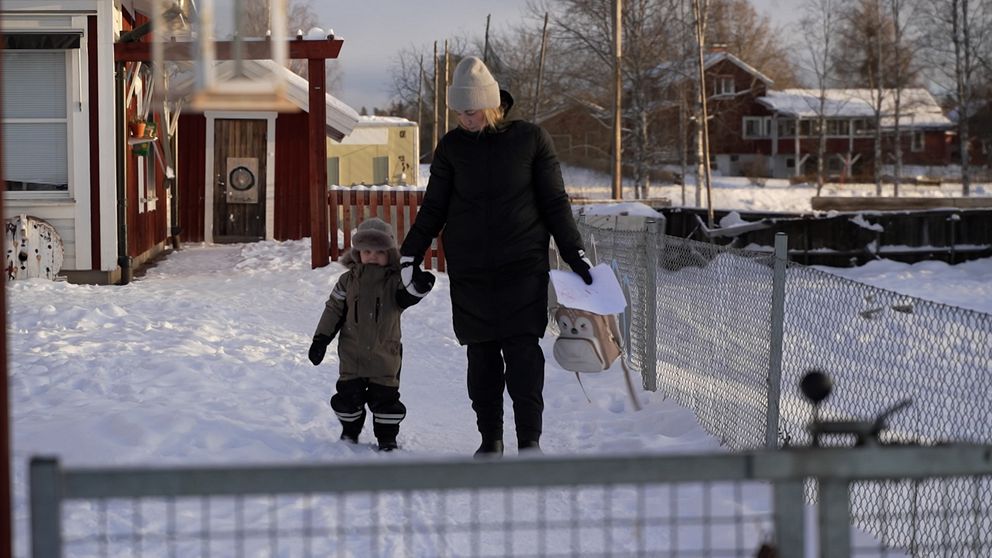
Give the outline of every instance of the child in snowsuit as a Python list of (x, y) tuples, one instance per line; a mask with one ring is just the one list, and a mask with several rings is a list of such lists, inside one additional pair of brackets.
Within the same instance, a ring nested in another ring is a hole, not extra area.
[(373, 416), (373, 431), (381, 451), (396, 450), (399, 425), (407, 411), (400, 399), (399, 386), (402, 353), (400, 319), (401, 312), (421, 300), (433, 288), (434, 276), (428, 272), (417, 273), (404, 285), (401, 279), (398, 251), (392, 226), (375, 217), (361, 222), (352, 238), (352, 248), (340, 261), (349, 268), (339, 279), (331, 293), (316, 329), (308, 356), (315, 366), (321, 363), (331, 340), (338, 334), (339, 372), (335, 395), (331, 399), (331, 406), (343, 426), (341, 440), (356, 443), (365, 421), (367, 405)]

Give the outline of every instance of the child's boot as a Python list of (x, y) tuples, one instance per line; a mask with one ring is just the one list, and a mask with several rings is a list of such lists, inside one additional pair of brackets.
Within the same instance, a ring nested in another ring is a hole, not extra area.
[(398, 449), (398, 445), (395, 438), (378, 438), (378, 447), (379, 451), (388, 452)]
[(353, 382), (338, 382), (338, 393), (331, 398), (331, 406), (342, 426), (341, 440), (353, 443), (357, 443), (365, 422), (366, 414), (364, 403), (361, 398), (350, 390)]
[(369, 383), (368, 392), (368, 403), (373, 419), (373, 431), (378, 443), (379, 451), (392, 451), (398, 448), (396, 440), (398, 435), (400, 425), (406, 414), (406, 409), (404, 405), (399, 399), (400, 394), (397, 387)]

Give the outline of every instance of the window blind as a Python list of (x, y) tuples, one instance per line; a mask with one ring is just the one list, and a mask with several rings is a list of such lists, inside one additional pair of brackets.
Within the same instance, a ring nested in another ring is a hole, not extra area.
[[(50, 189), (61, 190), (68, 182), (67, 145), (68, 141), (66, 59), (65, 51), (20, 50), (3, 52), (2, 88), (3, 95), (4, 163), (4, 180), (9, 181), (37, 184), (27, 189)], [(46, 188), (41, 185), (52, 185)]]

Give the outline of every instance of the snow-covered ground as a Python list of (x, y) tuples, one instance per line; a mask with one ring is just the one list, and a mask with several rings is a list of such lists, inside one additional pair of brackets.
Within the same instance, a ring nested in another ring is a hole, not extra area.
[[(19, 281), (8, 284), (8, 333), (17, 555), (26, 556), (26, 462), (32, 455), (55, 455), (68, 465), (324, 462), (469, 456), (478, 443), (474, 416), (465, 393), (465, 353), (452, 334), (447, 276), (440, 273), (435, 291), (403, 316), (404, 353), (402, 397), (410, 412), (400, 431), (401, 456), (369, 453), (338, 441), (339, 426), (327, 403), (336, 379), (336, 342), (321, 367), (312, 367), (305, 354), (326, 297), (343, 268), (337, 264), (311, 271), (308, 240), (237, 245), (186, 245), (128, 286), (84, 286), (40, 280)], [(544, 448), (548, 454), (613, 455), (626, 452), (670, 453), (720, 451), (718, 442), (701, 429), (692, 413), (654, 393), (640, 392), (643, 411), (633, 412), (619, 370), (583, 378), (591, 403), (587, 401), (573, 374), (561, 370), (548, 356)], [(932, 261), (913, 265), (882, 261), (836, 273), (911, 295), (992, 313), (992, 259), (950, 266)], [(752, 203), (771, 210), (790, 203), (785, 195), (777, 202), (766, 195), (786, 189), (765, 187), (742, 195), (731, 207)], [(513, 456), (512, 409), (507, 405), (508, 453)], [(550, 356), (550, 336), (542, 342)]]
[[(731, 177), (713, 176), (712, 181), (713, 208), (720, 210), (794, 212), (812, 212), (810, 199), (816, 195), (815, 185), (803, 184), (791, 185), (787, 179), (767, 179), (760, 188), (744, 177)], [(603, 174), (564, 164), (562, 169), (569, 194), (592, 199), (610, 198), (610, 177)], [(667, 198), (673, 206), (706, 207), (706, 191), (700, 189), (698, 204), (694, 175), (686, 178), (687, 185), (652, 185), (649, 198)], [(961, 184), (943, 184), (939, 186), (917, 186), (903, 184), (900, 190), (900, 197), (957, 197), (961, 195)], [(875, 196), (875, 184), (851, 183), (825, 185), (821, 195), (842, 197)], [(992, 196), (992, 184), (972, 184), (971, 196)], [(634, 191), (630, 180), (624, 180), (624, 199), (634, 199)], [(891, 196), (892, 185), (884, 185), (882, 196)], [(424, 177), (422, 184), (428, 183)]]

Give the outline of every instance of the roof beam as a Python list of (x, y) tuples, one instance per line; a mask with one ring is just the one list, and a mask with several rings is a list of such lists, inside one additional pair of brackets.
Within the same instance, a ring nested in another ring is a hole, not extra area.
[[(288, 42), (288, 58), (293, 59), (337, 59), (343, 43), (342, 39), (295, 39)], [(151, 43), (145, 42), (116, 42), (114, 46), (115, 61), (120, 62), (140, 61), (145, 62), (152, 62)], [(165, 60), (195, 60), (197, 56), (196, 44), (192, 42), (167, 42), (163, 53)], [(241, 59), (271, 59), (271, 44), (265, 40), (246, 40), (241, 43)], [(232, 60), (236, 58), (233, 41), (219, 41), (215, 43), (215, 60)]]

